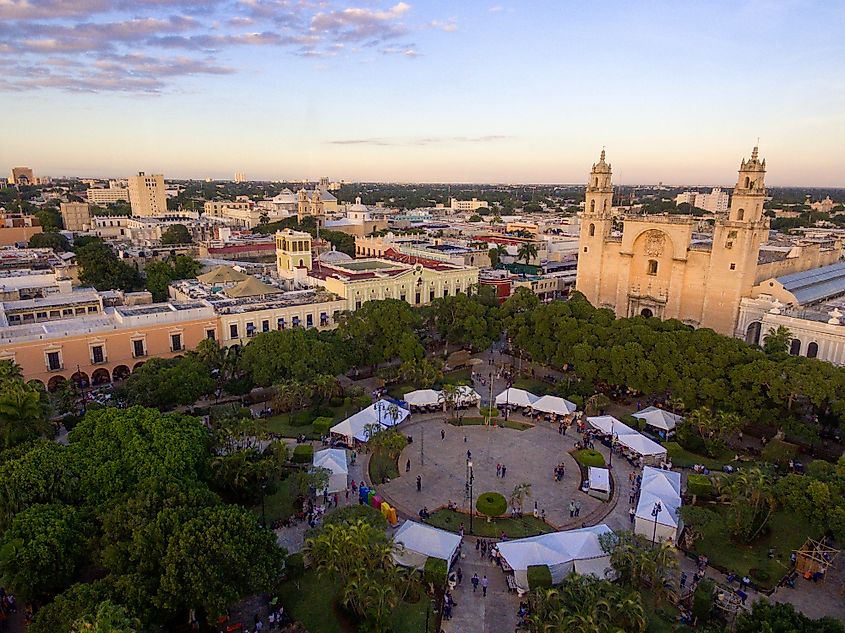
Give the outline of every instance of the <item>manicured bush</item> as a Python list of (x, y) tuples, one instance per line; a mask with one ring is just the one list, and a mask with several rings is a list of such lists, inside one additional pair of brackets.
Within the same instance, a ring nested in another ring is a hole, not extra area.
[(305, 568), (304, 557), (302, 553), (298, 552), (288, 556), (285, 561), (285, 575), (286, 579), (291, 580), (297, 579), (303, 576)]
[(312, 462), (314, 450), (310, 444), (299, 444), (294, 448), (292, 460), (295, 463), (299, 463), (304, 464)]
[(711, 496), (713, 493), (713, 486), (710, 478), (705, 475), (697, 474), (689, 474), (687, 480), (687, 490), (688, 494), (705, 498)]
[(485, 492), (479, 496), (476, 502), (476, 510), (483, 515), (491, 517), (499, 516), (505, 513), (507, 509), (507, 502), (505, 498), (502, 494), (495, 492)]
[(312, 412), (305, 410), (307, 411), (299, 411), (291, 414), (289, 418), (290, 424), (292, 426), (306, 426), (310, 424), (314, 418)]
[(487, 408), (481, 406), (480, 411), (482, 417), (499, 417), (499, 410), (495, 407), (491, 407)]
[(438, 587), (445, 586), (447, 579), (448, 565), (445, 559), (433, 557), (428, 557), (425, 563), (423, 571), (423, 577), (426, 583), (430, 583)]
[(532, 590), (540, 588), (547, 588), (552, 586), (552, 578), (550, 568), (546, 565), (530, 565), (527, 569), (527, 577), (529, 588)]
[(605, 467), (605, 461), (602, 455), (598, 451), (591, 449), (582, 449), (584, 450), (579, 450), (572, 453), (573, 457), (584, 467)]
[(333, 419), (330, 417), (317, 417), (313, 422), (312, 427), (315, 434), (322, 436), (327, 434), (329, 430), (333, 425)]

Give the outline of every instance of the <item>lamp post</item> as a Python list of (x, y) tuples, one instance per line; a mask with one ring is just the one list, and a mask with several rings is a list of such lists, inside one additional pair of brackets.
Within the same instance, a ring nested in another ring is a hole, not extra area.
[(659, 501), (654, 504), (651, 514), (653, 516), (654, 520), (653, 534), (652, 545), (655, 546), (656, 544), (656, 532), (658, 516), (662, 510), (662, 506)]
[(474, 513), (473, 508), (473, 484), (474, 480), (473, 465), (472, 460), (468, 461), (469, 477), (469, 500), (470, 522), (470, 534), (474, 533), (473, 532), (473, 517)]

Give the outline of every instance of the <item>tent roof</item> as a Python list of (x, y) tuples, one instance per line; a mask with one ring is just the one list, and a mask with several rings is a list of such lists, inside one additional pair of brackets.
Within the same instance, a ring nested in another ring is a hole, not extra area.
[(249, 277), (233, 286), (222, 291), (228, 298), (238, 298), (267, 295), (272, 294), (278, 294), (282, 292), (280, 289), (260, 281), (253, 277)]
[(441, 396), (442, 392), (429, 389), (420, 389), (404, 394), (404, 399), (409, 405), (420, 406), (424, 406), (435, 405), (441, 402)]
[(662, 508), (657, 518), (657, 523), (677, 527), (679, 521), (678, 510), (681, 506), (680, 492), (681, 488), (681, 477), (679, 473), (646, 466), (644, 469), (639, 500), (636, 511), (636, 517), (651, 521), (655, 521), (651, 513), (656, 503), (660, 503)]
[(637, 431), (626, 425), (613, 416), (605, 415), (603, 416), (592, 416), (586, 418), (589, 424), (606, 435), (614, 434), (620, 436), (639, 433)]
[(640, 455), (648, 456), (666, 454), (667, 450), (665, 447), (642, 435), (636, 432), (631, 434), (619, 434), (618, 442)]
[(347, 456), (345, 450), (339, 449), (325, 449), (314, 453), (313, 460), (313, 466), (320, 468), (325, 468), (329, 470), (334, 474), (348, 474)]
[(643, 420), (650, 426), (663, 430), (670, 431), (674, 429), (678, 423), (682, 422), (684, 418), (665, 410), (651, 406), (631, 415), (634, 417)]
[(500, 552), (510, 566), (516, 570), (525, 570), (532, 565), (557, 565), (573, 561), (607, 556), (599, 541), (600, 534), (613, 533), (607, 525), (601, 524), (592, 527), (541, 535), (527, 538), (501, 542), (497, 544)]
[(461, 385), (457, 387), (458, 391), (458, 396), (459, 402), (469, 402), (471, 403), (480, 401), (481, 395), (471, 387), (467, 385)]
[(538, 411), (563, 415), (573, 413), (577, 408), (575, 404), (561, 397), (549, 395), (546, 395), (539, 398), (531, 407)]
[(590, 489), (604, 491), (610, 491), (610, 482), (609, 471), (607, 468), (589, 467), (589, 483)]
[(399, 527), (394, 536), (394, 542), (403, 545), (405, 549), (431, 557), (443, 559), (450, 563), (461, 542), (461, 536), (428, 525), (409, 520), (407, 520)]
[(527, 391), (511, 387), (502, 392), (496, 396), (495, 401), (496, 405), (505, 404), (512, 404), (518, 406), (532, 406), (539, 398), (539, 397)]
[(348, 437), (353, 437), (360, 441), (368, 441), (368, 436), (365, 429), (368, 425), (380, 423), (382, 428), (388, 428), (404, 421), (409, 416), (409, 411), (401, 407), (398, 408), (398, 416), (394, 422), (387, 409), (396, 403), (383, 399), (354, 414), (331, 428), (329, 432)]
[(207, 272), (197, 276), (197, 280), (203, 283), (209, 284), (220, 283), (233, 283), (247, 279), (249, 276), (242, 272), (236, 270), (229, 266), (221, 265), (213, 268)]

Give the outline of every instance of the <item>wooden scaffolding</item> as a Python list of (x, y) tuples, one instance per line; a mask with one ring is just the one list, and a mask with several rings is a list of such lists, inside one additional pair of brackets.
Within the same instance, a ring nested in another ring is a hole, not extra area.
[(795, 571), (808, 579), (822, 580), (827, 576), (827, 571), (835, 566), (835, 561), (839, 554), (839, 550), (829, 546), (824, 540), (820, 541), (810, 538), (808, 538), (799, 550), (795, 550)]

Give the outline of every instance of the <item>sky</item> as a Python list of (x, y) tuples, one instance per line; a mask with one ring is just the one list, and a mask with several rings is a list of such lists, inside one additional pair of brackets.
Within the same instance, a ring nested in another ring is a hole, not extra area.
[(243, 171), (249, 179), (435, 182), (581, 183), (604, 146), (617, 183), (733, 184), (739, 163), (758, 141), (767, 163), (769, 185), (844, 186), (845, 138), (845, 3), (838, 0), (601, 0), (451, 0), (0, 0), (0, 110), (5, 124), (0, 139), (0, 170), (26, 164), (38, 175), (120, 177), (142, 170), (176, 178), (230, 178)]

